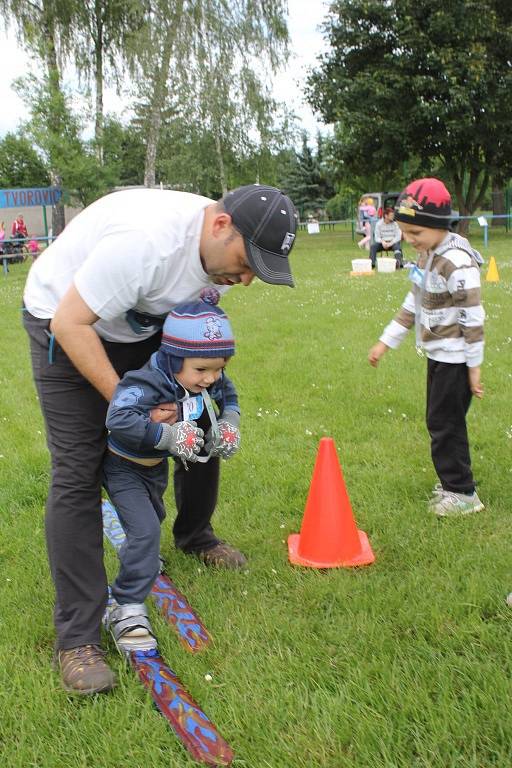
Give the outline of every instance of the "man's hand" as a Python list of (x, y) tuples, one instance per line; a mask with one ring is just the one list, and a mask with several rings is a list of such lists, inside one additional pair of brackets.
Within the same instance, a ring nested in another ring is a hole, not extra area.
[(368, 356), (368, 360), (373, 367), (377, 367), (381, 357), (382, 357), (389, 348), (388, 346), (381, 341), (378, 341), (370, 350)]
[(483, 397), (484, 391), (483, 386), (480, 379), (480, 365), (475, 367), (469, 367), (468, 370), (469, 385), (473, 395), (480, 399)]
[(172, 425), (177, 421), (177, 407), (176, 403), (163, 403), (150, 411), (151, 422)]
[(207, 433), (206, 438), (205, 451), (212, 456), (217, 456), (227, 459), (234, 455), (240, 449), (241, 437), (239, 428), (240, 416), (236, 411), (226, 411), (218, 423), (220, 434), (219, 438), (214, 439), (211, 428)]
[(382, 241), (382, 245), (385, 250), (387, 250), (391, 248), (393, 244), (391, 241)]
[(159, 450), (166, 450), (174, 456), (192, 462), (197, 462), (197, 456), (204, 444), (204, 434), (203, 430), (197, 427), (196, 422), (192, 421), (181, 421), (171, 425), (164, 423), (162, 426), (162, 435), (159, 441), (154, 447)]

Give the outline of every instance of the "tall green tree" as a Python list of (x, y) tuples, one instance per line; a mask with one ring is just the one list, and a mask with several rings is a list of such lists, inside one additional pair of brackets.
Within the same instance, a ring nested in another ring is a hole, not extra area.
[(308, 80), (308, 99), (326, 121), (337, 125), (339, 162), (351, 173), (394, 174), (405, 160), (414, 159), (418, 169), (428, 173), (438, 163), (456, 197), (461, 215), (471, 215), (484, 199), (490, 178), (500, 171), (508, 177), (512, 174), (512, 145), (507, 136), (512, 119), (512, 19), (509, 0), (372, 0), (333, 0), (324, 28), (330, 47)]
[(189, 9), (186, 0), (153, 0), (145, 9), (144, 23), (133, 37), (131, 43), (137, 63), (135, 74), (139, 98), (136, 107), (138, 122), (144, 133), (146, 150), (144, 169), (144, 185), (149, 187), (154, 186), (157, 180), (156, 172), (158, 149), (161, 138), (163, 122), (172, 110), (168, 101), (176, 102), (176, 91), (180, 88), (181, 76), (188, 52), (187, 29), (192, 29), (193, 19), (188, 13)]
[(33, 147), (32, 142), (22, 135), (9, 133), (0, 141), (0, 187), (25, 188), (47, 186), (50, 182), (48, 170), (44, 161)]
[(133, 123), (126, 125), (122, 124), (118, 119), (108, 115), (105, 120), (103, 140), (103, 164), (110, 169), (115, 180), (115, 186), (138, 186), (143, 184), (144, 172), (145, 144), (144, 137), (140, 129)]
[(302, 146), (300, 151), (289, 150), (288, 163), (283, 175), (282, 182), (283, 187), (293, 200), (303, 220), (308, 214), (318, 215), (319, 211), (323, 211), (329, 198), (333, 196), (335, 191), (331, 181), (328, 165), (324, 163), (324, 141), (320, 134), (317, 137), (316, 152), (309, 146), (307, 133), (303, 132), (302, 137)]
[[(0, 0), (0, 10), (3, 14), (4, 24), (14, 26), (18, 34), (18, 38), (31, 54), (43, 64), (43, 69), (49, 101), (59, 107), (47, 114), (47, 129), (57, 139), (60, 134), (65, 132), (66, 127), (62, 122), (65, 112), (61, 107), (64, 98), (61, 88), (61, 79), (60, 62), (64, 60), (69, 53), (72, 36), (73, 22), (79, 7), (79, 0)], [(64, 228), (64, 205), (60, 203), (52, 208), (52, 220), (53, 231), (57, 234)], [(61, 186), (62, 182), (62, 171), (57, 161), (57, 157), (49, 153), (48, 160), (52, 183)]]
[(122, 79), (120, 73), (126, 70), (133, 71), (134, 52), (130, 43), (135, 32), (143, 22), (146, 3), (139, 0), (81, 0), (73, 17), (74, 32), (72, 42), (74, 61), (80, 75), (85, 76), (86, 80), (94, 82), (94, 129), (96, 153), (99, 161), (103, 162), (104, 98), (104, 86), (108, 77), (118, 85)]
[(146, 147), (145, 185), (153, 185), (156, 180), (158, 145), (167, 122), (171, 121), (176, 114), (181, 114), (184, 120), (194, 125), (200, 124), (213, 141), (213, 152), (220, 189), (226, 189), (228, 182), (226, 162), (231, 154), (241, 156), (252, 151), (254, 142), (261, 145), (270, 140), (271, 116), (273, 109), (268, 87), (270, 75), (286, 57), (288, 36), (284, 13), (284, 0), (268, 3), (264, 0), (244, 0), (228, 5), (222, 0), (154, 0), (139, 34), (140, 89), (139, 117), (145, 117)]
[[(30, 112), (30, 119), (22, 128), (33, 146), (38, 147), (49, 168), (58, 168), (60, 181), (73, 202), (83, 206), (87, 205), (110, 189), (116, 181), (115, 170), (109, 167), (102, 167), (95, 156), (93, 144), (84, 143), (80, 138), (81, 124), (70, 108), (69, 101), (63, 91), (55, 89), (47, 77), (40, 79), (29, 77), (19, 80), (20, 88)], [(54, 129), (56, 125), (60, 126), (58, 132)], [(53, 230), (57, 233), (61, 230)]]
[(270, 140), (272, 122), (277, 106), (272, 98), (269, 84), (277, 66), (287, 58), (288, 33), (285, 18), (285, 3), (281, 0), (268, 3), (263, 0), (242, 0), (236, 5), (227, 5), (221, 0), (196, 0), (198, 22), (194, 43), (194, 67), (189, 73), (193, 93), (197, 94), (197, 108), (201, 122), (213, 137), (218, 177), (222, 192), (226, 193), (228, 186), (225, 157), (233, 152), (240, 156), (251, 152), (255, 144), (266, 145)]

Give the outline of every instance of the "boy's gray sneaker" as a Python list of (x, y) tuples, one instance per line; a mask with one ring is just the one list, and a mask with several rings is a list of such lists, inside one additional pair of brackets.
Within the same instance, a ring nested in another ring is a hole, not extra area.
[(441, 483), (438, 482), (434, 485), (431, 497), (428, 502), (429, 508), (433, 506), (439, 499), (439, 497), (443, 494), (444, 490)]
[(470, 494), (465, 494), (442, 490), (437, 497), (433, 499), (429, 507), (438, 517), (452, 517), (463, 516), (483, 510), (484, 506), (476, 493)]
[(157, 642), (149, 620), (147, 610), (144, 604), (127, 604), (119, 605), (111, 596), (104, 617), (104, 624), (107, 630), (110, 631), (119, 650), (128, 655), (133, 650), (149, 650), (157, 647)]

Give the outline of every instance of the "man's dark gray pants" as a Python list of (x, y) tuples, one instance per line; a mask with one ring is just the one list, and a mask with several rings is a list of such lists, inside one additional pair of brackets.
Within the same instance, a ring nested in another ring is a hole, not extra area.
[[(105, 417), (108, 405), (104, 399), (76, 369), (58, 344), (50, 349), (49, 321), (37, 319), (24, 310), (23, 320), (30, 339), (32, 367), (40, 404), (45, 420), (48, 447), (51, 455), (51, 479), (46, 512), (46, 533), (49, 562), (56, 593), (54, 620), (57, 634), (57, 649), (68, 649), (83, 645), (100, 643), (101, 623), (106, 603), (107, 583), (104, 566), (101, 507), (102, 467), (106, 445)], [(176, 546), (186, 551), (208, 549), (218, 542), (211, 528), (210, 521), (217, 499), (219, 464), (218, 460), (194, 466), (192, 471), (186, 473), (181, 462), (175, 462), (175, 495), (178, 514), (173, 528)], [(160, 333), (147, 340), (132, 344), (102, 342), (107, 354), (119, 377), (129, 370), (140, 368), (159, 346)]]

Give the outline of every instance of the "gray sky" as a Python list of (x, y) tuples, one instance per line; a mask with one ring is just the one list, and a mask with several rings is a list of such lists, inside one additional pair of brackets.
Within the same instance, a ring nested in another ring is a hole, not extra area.
[[(314, 65), (316, 58), (323, 46), (322, 36), (318, 29), (327, 14), (327, 4), (322, 0), (288, 0), (289, 8), (288, 22), (291, 40), (291, 52), (290, 61), (285, 71), (276, 78), (274, 89), (276, 98), (287, 103), (288, 107), (297, 113), (304, 128), (313, 136), (317, 129), (317, 123), (309, 107), (304, 103), (301, 84), (304, 80), (308, 66)], [(25, 105), (10, 86), (14, 79), (30, 71), (32, 64), (26, 53), (17, 46), (13, 31), (7, 36), (0, 28), (0, 71), (3, 75), (0, 79), (0, 138), (8, 131), (14, 131), (21, 120), (27, 117)], [(123, 111), (123, 103), (113, 91), (108, 91), (105, 95), (105, 111), (113, 111), (121, 115)]]

